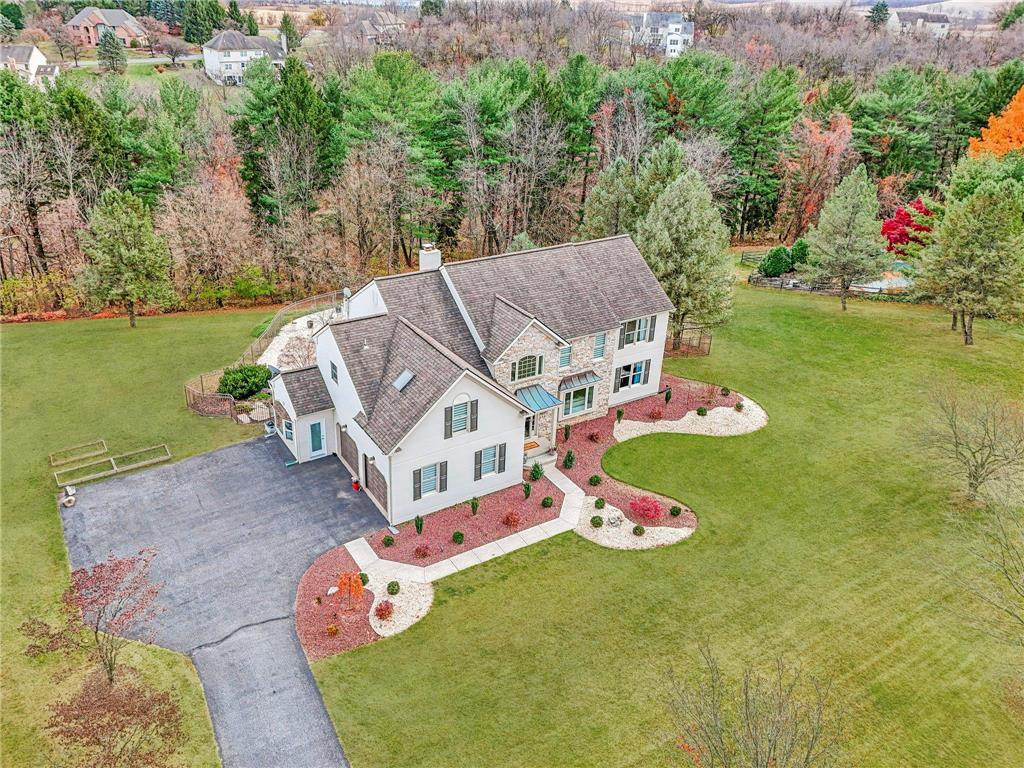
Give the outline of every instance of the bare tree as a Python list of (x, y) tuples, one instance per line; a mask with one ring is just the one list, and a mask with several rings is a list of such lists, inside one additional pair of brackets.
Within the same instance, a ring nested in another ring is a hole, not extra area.
[(150, 16), (140, 16), (137, 20), (145, 32), (143, 39), (145, 44), (149, 49), (151, 58), (155, 55), (155, 48), (160, 45), (164, 37), (168, 35), (169, 27), (165, 22)]
[(187, 43), (180, 38), (172, 36), (165, 36), (160, 38), (159, 49), (161, 53), (168, 57), (172, 66), (177, 66), (177, 62), (179, 58), (189, 53), (191, 49)]
[(968, 500), (975, 500), (982, 489), (989, 484), (1005, 481), (1019, 486), (1024, 478), (1024, 414), (1019, 407), (1004, 401), (989, 393), (977, 392), (968, 397), (952, 390), (940, 390), (933, 396), (935, 413), (933, 422), (925, 432), (925, 443), (946, 469), (964, 482)]
[(11, 191), (12, 197), (23, 209), (27, 218), (33, 250), (29, 266), (31, 272), (45, 273), (49, 269), (40, 223), (40, 213), (51, 201), (53, 187), (45, 138), (39, 131), (29, 128), (22, 129), (13, 125), (0, 135), (0, 187), (6, 187)]
[(836, 764), (841, 754), (841, 724), (830, 699), (830, 684), (811, 677), (779, 658), (768, 672), (761, 672), (748, 665), (744, 668), (740, 684), (734, 687), (726, 683), (717, 660), (703, 642), (699, 647), (702, 668), (698, 679), (680, 680), (674, 673), (670, 675), (669, 708), (675, 726), (676, 744), (685, 762), (697, 768), (825, 768)]

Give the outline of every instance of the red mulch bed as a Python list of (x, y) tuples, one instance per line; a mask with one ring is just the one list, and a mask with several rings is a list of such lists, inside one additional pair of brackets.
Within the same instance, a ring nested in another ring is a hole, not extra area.
[[(360, 571), (353, 558), (342, 545), (321, 555), (304, 574), (299, 583), (295, 605), (295, 625), (300, 642), (309, 660), (313, 661), (337, 654), (380, 639), (369, 624), (369, 612), (374, 599), (374, 594), (365, 588), (361, 601), (349, 609), (346, 597), (339, 592), (329, 596), (326, 590), (336, 585), (339, 573)], [(332, 624), (339, 628), (335, 636), (328, 635), (327, 627)], [(319, 605), (315, 601), (318, 596), (322, 599)]]
[[(522, 487), (518, 485), (481, 497), (477, 515), (472, 515), (469, 503), (462, 503), (424, 516), (423, 534), (417, 535), (412, 521), (399, 525), (393, 546), (385, 547), (381, 540), (390, 533), (385, 528), (366, 537), (378, 556), (384, 559), (420, 566), (431, 565), (466, 551), (558, 517), (564, 495), (547, 477), (532, 483), (532, 491), (529, 499), (524, 499)], [(521, 517), (521, 524), (513, 528), (503, 524), (503, 517), (510, 511), (516, 511)], [(465, 536), (462, 545), (452, 542), (452, 533), (460, 530)], [(415, 557), (416, 547), (427, 545), (429, 553), (427, 557)], [(549, 508), (541, 507), (544, 496), (552, 496), (554, 504)]]
[[(695, 527), (697, 523), (694, 513), (683, 503), (658, 494), (638, 489), (608, 476), (602, 469), (601, 460), (606, 450), (617, 442), (613, 436), (617, 408), (611, 408), (605, 416), (573, 424), (568, 441), (564, 440), (561, 428), (557, 436), (560, 461), (559, 469), (589, 494), (605, 498), (608, 504), (619, 509), (634, 523), (672, 527)], [(654, 395), (620, 406), (624, 411), (624, 420), (647, 422), (663, 420), (677, 420), (701, 406), (711, 409), (720, 406), (733, 407), (741, 398), (734, 392), (723, 396), (719, 386), (683, 379), (665, 374), (661, 379), (660, 390), (671, 387), (673, 395), (667, 406), (663, 394)], [(665, 513), (660, 520), (653, 522), (639, 517), (629, 510), (629, 502), (642, 495), (653, 496), (663, 505)], [(564, 469), (560, 460), (568, 449), (572, 449), (577, 459), (572, 469)], [(676, 518), (667, 512), (675, 504), (683, 508), (682, 514)], [(598, 474), (603, 480), (598, 486), (589, 486), (589, 478)]]

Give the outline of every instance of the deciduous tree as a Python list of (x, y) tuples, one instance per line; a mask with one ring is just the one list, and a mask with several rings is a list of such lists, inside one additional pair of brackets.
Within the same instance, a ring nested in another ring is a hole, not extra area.
[(987, 127), (981, 128), (981, 138), (969, 138), (970, 152), (975, 155), (989, 153), (1001, 158), (1009, 152), (1024, 149), (1024, 87), (1021, 88), (999, 116), (991, 115)]

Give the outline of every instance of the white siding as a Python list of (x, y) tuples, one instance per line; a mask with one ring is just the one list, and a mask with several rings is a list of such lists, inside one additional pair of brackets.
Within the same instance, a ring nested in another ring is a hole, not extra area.
[(648, 384), (644, 386), (634, 386), (609, 394), (609, 405), (613, 406), (653, 394), (658, 392), (667, 333), (669, 313), (665, 312), (657, 315), (654, 341), (625, 346), (624, 348), (615, 350), (613, 359), (612, 376), (614, 377), (619, 367), (625, 364), (649, 359), (651, 360)]

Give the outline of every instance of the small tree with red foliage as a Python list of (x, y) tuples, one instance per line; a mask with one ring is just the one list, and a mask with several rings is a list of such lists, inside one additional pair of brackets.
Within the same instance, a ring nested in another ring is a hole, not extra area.
[(358, 572), (344, 572), (339, 575), (337, 585), (340, 593), (347, 597), (348, 609), (352, 610), (358, 602), (363, 598), (364, 586)]
[(887, 250), (905, 258), (914, 259), (931, 241), (934, 224), (937, 223), (937, 208), (935, 211), (919, 197), (904, 206), (899, 206), (891, 216), (883, 221), (881, 232), (887, 243)]
[(68, 754), (75, 756), (72, 765), (93, 768), (161, 768), (168, 765), (184, 740), (180, 709), (168, 693), (156, 690), (144, 683), (133, 668), (124, 667), (116, 682), (111, 682), (101, 670), (93, 669), (78, 690), (69, 700), (53, 705), (47, 729)]
[(104, 669), (108, 682), (113, 683), (118, 655), (130, 637), (145, 641), (152, 640), (151, 622), (159, 612), (155, 602), (162, 585), (150, 581), (150, 568), (157, 551), (145, 548), (134, 555), (122, 558), (110, 554), (106, 560), (90, 568), (77, 569), (71, 573), (71, 584), (64, 593), (62, 600), (62, 622), (54, 627), (37, 618), (24, 623), (20, 630), (36, 641), (26, 649), (26, 655), (33, 656), (59, 650), (89, 649)]
[(630, 511), (646, 521), (653, 522), (661, 519), (664, 514), (664, 510), (662, 506), (654, 497), (648, 496), (640, 496), (630, 501), (629, 505)]

